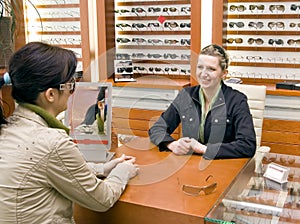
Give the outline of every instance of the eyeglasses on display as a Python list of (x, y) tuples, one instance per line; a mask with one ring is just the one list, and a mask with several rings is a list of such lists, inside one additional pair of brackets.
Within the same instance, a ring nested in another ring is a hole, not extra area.
[(252, 60), (257, 61), (261, 61), (264, 59), (260, 56), (246, 56), (246, 59), (250, 61)]
[(132, 61), (131, 60), (129, 61), (120, 61), (115, 65), (118, 66), (124, 67), (131, 66), (132, 65)]
[(175, 28), (179, 26), (177, 22), (165, 22), (164, 24), (164, 28), (165, 27), (171, 28), (169, 29)]
[(146, 43), (146, 40), (143, 38), (132, 38), (132, 42), (139, 44), (142, 43)]
[(148, 39), (148, 43), (153, 44), (159, 44), (163, 43), (163, 41), (159, 39)]
[(162, 72), (162, 68), (157, 67), (153, 68), (155, 67), (150, 67), (147, 69), (151, 72)]
[(121, 29), (123, 28), (130, 27), (132, 26), (129, 24), (123, 23), (120, 23), (116, 24), (117, 29), (118, 28), (122, 28)]
[(191, 45), (191, 39), (181, 39), (180, 43), (182, 44), (180, 45)]
[(268, 44), (272, 45), (276, 44), (277, 45), (283, 45), (284, 43), (285, 42), (281, 39), (269, 39), (268, 42)]
[(149, 58), (153, 58), (157, 59), (163, 57), (161, 54), (152, 54), (148, 53), (147, 56)]
[(176, 59), (178, 56), (179, 58), (179, 56), (175, 54), (165, 53), (164, 56), (165, 59), (169, 59), (168, 58), (172, 59)]
[(169, 45), (173, 44), (177, 44), (179, 41), (175, 39), (165, 39), (164, 42), (166, 44), (171, 44)]
[(230, 28), (234, 28), (234, 26), (238, 26), (236, 27), (240, 28), (244, 27), (244, 23), (242, 22), (230, 22), (229, 25)]
[(117, 68), (117, 73), (121, 73), (125, 72), (128, 73), (132, 73), (133, 72), (133, 68), (131, 67), (121, 67)]
[(181, 54), (181, 60), (190, 60), (190, 55), (188, 54)]
[[(201, 194), (202, 191), (205, 195), (207, 195), (213, 193), (217, 187), (217, 183), (215, 182), (214, 182), (210, 184), (205, 186), (200, 186), (186, 185), (186, 184), (182, 186), (182, 189), (185, 194), (192, 196), (197, 196)], [(206, 178), (206, 182), (211, 178), (214, 176), (210, 175)]]
[(230, 11), (233, 12), (236, 10), (239, 12), (242, 12), (246, 10), (246, 7), (243, 5), (231, 5), (230, 7)]
[(116, 55), (116, 59), (119, 60), (129, 60), (130, 59), (130, 55), (125, 53), (124, 54), (120, 53), (117, 53)]
[(269, 28), (271, 29), (275, 27), (280, 28), (284, 28), (285, 26), (283, 22), (269, 22), (268, 25)]
[(161, 10), (161, 8), (157, 7), (149, 7), (148, 10), (148, 12), (160, 12)]
[(191, 27), (191, 23), (180, 23), (180, 27), (182, 28), (186, 28), (184, 27), (190, 28)]
[(115, 13), (121, 13), (119, 14), (125, 13), (129, 13), (130, 11), (126, 9), (117, 9), (119, 10), (114, 10)]
[(234, 42), (238, 44), (243, 43), (243, 39), (241, 38), (230, 38), (226, 40), (226, 42), (232, 44)]
[(172, 12), (172, 13), (177, 11), (177, 8), (173, 7), (168, 7), (170, 8), (167, 7), (165, 7), (161, 10), (164, 12)]
[(276, 10), (283, 12), (285, 11), (285, 6), (283, 5), (270, 5), (269, 8), (270, 11), (273, 12)]
[(253, 10), (257, 9), (258, 10), (264, 10), (265, 8), (265, 6), (263, 5), (249, 5), (249, 10), (253, 11)]
[(297, 26), (300, 28), (300, 23), (297, 23), (291, 22), (289, 25), (290, 28), (293, 28)]
[(300, 5), (292, 4), (290, 7), (291, 10), (294, 11), (295, 11), (299, 8), (300, 10)]
[(126, 38), (117, 38), (117, 42), (120, 43), (129, 43), (130, 41), (130, 39)]
[(146, 57), (146, 55), (142, 53), (133, 53), (131, 56), (134, 58), (142, 58)]
[(147, 69), (145, 67), (139, 66), (134, 66), (134, 68), (133, 69), (138, 72), (142, 71), (143, 72), (147, 72)]
[(287, 41), (288, 45), (292, 45), (297, 44), (295, 45), (300, 45), (300, 39), (294, 40), (296, 39), (290, 39)]
[(70, 82), (62, 84), (59, 85), (59, 90), (69, 90), (70, 94), (73, 94), (75, 90), (76, 83), (76, 79), (74, 78), (73, 77), (70, 81)]
[(151, 22), (146, 25), (149, 27), (158, 27), (161, 25), (158, 23)]
[(183, 12), (187, 14), (191, 12), (191, 7), (181, 7), (181, 12)]
[(139, 7), (135, 8), (133, 8), (132, 7), (131, 12), (134, 13), (139, 16), (140, 13), (146, 13), (146, 12), (143, 8)]
[(256, 43), (257, 45), (261, 45), (265, 42), (260, 38), (255, 39), (253, 38), (249, 38), (248, 40), (248, 44), (253, 45), (251, 44)]
[(248, 25), (248, 27), (252, 28), (256, 28), (260, 29), (263, 28), (264, 24), (263, 22), (249, 22)]
[(144, 28), (147, 26), (145, 24), (141, 23), (134, 23), (130, 26), (133, 28), (139, 29), (140, 28)]

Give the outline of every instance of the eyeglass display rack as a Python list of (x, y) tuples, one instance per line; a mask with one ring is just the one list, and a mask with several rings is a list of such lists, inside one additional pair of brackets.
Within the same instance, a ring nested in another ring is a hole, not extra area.
[[(300, 223), (300, 217), (300, 157), (292, 155), (272, 153), (266, 153), (262, 158), (262, 160), (251, 159), (232, 184), (229, 190), (223, 193), (223, 194), (213, 208), (205, 218), (206, 223), (249, 223), (253, 224), (264, 223), (268, 224), (271, 223), (285, 224), (292, 223)], [(267, 166), (269, 163), (274, 163), (280, 166), (283, 166), (289, 169), (288, 181), (284, 183), (279, 183), (271, 180), (263, 176)], [(258, 164), (262, 167), (259, 172), (255, 172)]]
[(25, 24), (27, 36), (27, 42), (37, 41), (41, 41), (47, 43), (59, 46), (74, 51), (78, 58), (78, 62), (77, 71), (83, 71), (83, 56), (82, 34), (80, 12), (80, 0), (30, 0), (32, 2), (24, 1), (25, 11), (24, 9), (25, 19)]
[(245, 79), (249, 79), (255, 82), (264, 80), (271, 83), (278, 82), (283, 80), (296, 81), (300, 80), (300, 1), (276, 1), (264, 0), (260, 1), (238, 0), (229, 0), (224, 4), (223, 37), (223, 43), (229, 53), (231, 63), (229, 69), (229, 76)]
[[(115, 39), (116, 49), (115, 65), (115, 75), (128, 77), (129, 76), (138, 77), (148, 75), (153, 75), (166, 76), (172, 78), (184, 78), (189, 79), (190, 73), (190, 44), (191, 40), (190, 31), (191, 24), (190, 15), (191, 7), (190, 0), (172, 1), (121, 1), (115, 0), (115, 31), (116, 35)], [(126, 62), (129, 66), (124, 66), (124, 62)]]

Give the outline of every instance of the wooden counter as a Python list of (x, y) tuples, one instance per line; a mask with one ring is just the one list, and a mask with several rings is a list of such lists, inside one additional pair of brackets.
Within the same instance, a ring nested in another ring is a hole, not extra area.
[[(94, 223), (117, 224), (147, 224), (160, 223), (165, 224), (172, 223), (204, 223), (204, 218), (220, 196), (228, 187), (249, 159), (214, 160), (203, 170), (198, 169), (202, 157), (198, 155), (186, 156), (176, 156), (169, 152), (159, 152), (157, 148), (150, 143), (148, 138), (139, 138), (116, 150), (117, 155), (124, 153), (130, 155), (135, 155), (140, 166), (140, 174), (130, 182), (120, 199), (109, 211), (102, 213), (94, 212), (76, 205), (74, 209), (74, 216), (77, 224), (90, 224)], [(202, 195), (195, 197), (186, 195), (182, 191), (182, 184), (201, 185), (206, 185), (205, 180), (208, 175), (213, 175), (215, 180), (218, 184), (216, 191), (209, 195)]]

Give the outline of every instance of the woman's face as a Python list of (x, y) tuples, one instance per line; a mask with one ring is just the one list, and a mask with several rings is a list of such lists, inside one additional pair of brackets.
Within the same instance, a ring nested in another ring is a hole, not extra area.
[(221, 80), (225, 78), (227, 71), (222, 71), (219, 60), (220, 60), (218, 56), (202, 55), (201, 54), (198, 58), (198, 62), (196, 72), (196, 77), (198, 82), (201, 87), (201, 88), (209, 90), (210, 89), (214, 90), (216, 87), (220, 85)]

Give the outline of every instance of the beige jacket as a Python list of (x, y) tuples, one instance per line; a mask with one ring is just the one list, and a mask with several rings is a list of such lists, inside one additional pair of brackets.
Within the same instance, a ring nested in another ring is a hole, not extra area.
[(61, 223), (65, 224), (74, 222), (72, 211), (73, 202), (95, 211), (106, 211), (118, 200), (124, 189), (129, 179), (129, 172), (133, 167), (127, 164), (122, 163), (117, 166), (104, 181), (98, 179), (88, 166), (75, 144), (65, 131), (61, 129), (49, 128), (46, 122), (38, 115), (24, 107), (18, 106), (14, 113), (8, 120), (9, 124), (2, 126), (0, 138), (0, 223), (30, 223)]

